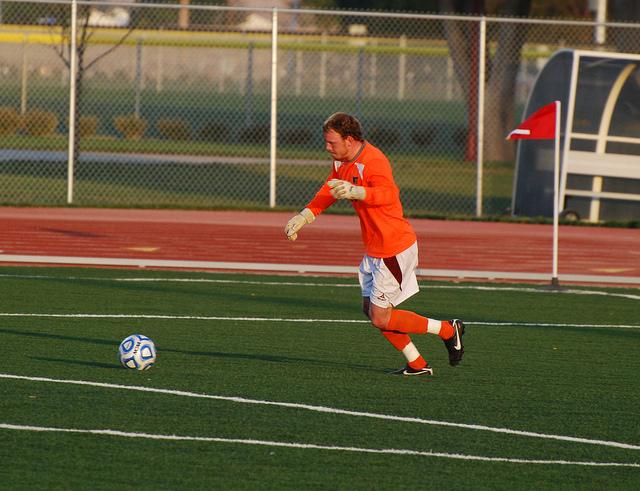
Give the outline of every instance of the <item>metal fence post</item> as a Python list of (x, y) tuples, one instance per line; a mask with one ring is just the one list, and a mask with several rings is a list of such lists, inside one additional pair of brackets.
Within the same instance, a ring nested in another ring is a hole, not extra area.
[(323, 49), (320, 51), (319, 88), (319, 97), (323, 99), (326, 95), (327, 69), (327, 51), (324, 47), (327, 43), (327, 33), (323, 31), (321, 35), (321, 42)]
[(483, 213), (483, 161), (484, 139), (484, 121), (485, 89), (486, 38), (486, 18), (482, 17), (480, 21), (479, 37), (479, 41), (478, 78), (478, 96), (477, 129), (477, 172), (476, 213), (476, 217), (481, 217)]
[(398, 100), (403, 100), (405, 96), (406, 67), (406, 58), (405, 49), (407, 45), (407, 39), (404, 34), (400, 36), (399, 44), (400, 52), (398, 66), (398, 92), (397, 96)]
[(138, 39), (136, 42), (136, 59), (135, 82), (135, 102), (134, 111), (136, 118), (140, 118), (141, 110), (141, 102), (142, 80), (142, 40)]
[(254, 46), (253, 42), (248, 43), (247, 58), (247, 68), (245, 92), (245, 124), (248, 128), (253, 122), (253, 69)]
[(364, 48), (360, 48), (358, 51), (357, 60), (356, 87), (356, 91), (355, 112), (358, 117), (362, 117), (362, 103), (364, 88)]
[(68, 146), (68, 164), (67, 187), (67, 204), (73, 203), (74, 185), (74, 166), (75, 128), (76, 98), (76, 83), (77, 61), (76, 45), (77, 27), (77, 0), (73, 0), (71, 6), (71, 21), (70, 44), (70, 57), (69, 70), (70, 74), (69, 113)]
[(607, 4), (607, 0), (596, 0), (597, 6), (596, 18), (597, 24), (594, 31), (594, 42), (599, 46), (605, 45), (606, 39), (606, 28)]
[(28, 58), (27, 51), (28, 41), (27, 34), (24, 34), (22, 57), (21, 84), (21, 98), (20, 111), (23, 116), (26, 112), (27, 108), (28, 92)]
[[(376, 94), (377, 85), (376, 83), (378, 74), (377, 73), (377, 54), (374, 50), (370, 55), (369, 85), (369, 95), (375, 98)], [(378, 44), (375, 40), (370, 43), (375, 46)]]
[(272, 13), (272, 39), (271, 62), (271, 114), (270, 137), (270, 191), (269, 206), (273, 209), (276, 205), (276, 162), (277, 140), (277, 79), (278, 74), (277, 51), (278, 17), (278, 9), (274, 7)]
[(294, 95), (298, 96), (302, 95), (302, 80), (304, 72), (304, 68), (303, 51), (298, 48), (295, 53), (295, 64), (294, 75), (295, 79), (294, 86)]
[(158, 62), (156, 77), (156, 92), (158, 93), (163, 91), (164, 62), (164, 50), (162, 46), (157, 46), (157, 64)]

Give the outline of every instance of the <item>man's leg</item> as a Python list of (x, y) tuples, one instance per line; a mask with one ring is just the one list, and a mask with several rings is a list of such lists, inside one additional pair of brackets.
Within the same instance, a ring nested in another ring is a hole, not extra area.
[(420, 334), (436, 334), (443, 340), (449, 354), (450, 365), (455, 366), (459, 364), (464, 353), (461, 338), (465, 331), (464, 325), (460, 320), (456, 319), (450, 321), (433, 319), (421, 316), (411, 311), (395, 309), (391, 307), (383, 308), (370, 302), (369, 311), (369, 317), (373, 325), (381, 330), (383, 335), (387, 332), (401, 333), (408, 336), (409, 333)]
[[(381, 334), (400, 352), (405, 356), (408, 366), (414, 374), (420, 374), (425, 372), (432, 374), (427, 362), (420, 354), (408, 334), (390, 330), (380, 329)], [(376, 306), (370, 302), (369, 298), (363, 297), (363, 311), (376, 326), (373, 319), (375, 316), (376, 322), (384, 322), (384, 319), (391, 314), (392, 306), (386, 309)], [(402, 373), (406, 369), (401, 369)]]
[(383, 308), (371, 303), (369, 310), (369, 317), (373, 325), (382, 330), (387, 330), (400, 332), (410, 334), (436, 334), (444, 340), (449, 339), (454, 335), (454, 328), (450, 321), (443, 321), (425, 317), (410, 311), (395, 309), (392, 307)]
[(365, 314), (395, 348), (403, 353), (409, 362), (415, 362), (419, 365), (428, 366), (411, 341), (408, 334), (436, 334), (443, 340), (449, 352), (450, 365), (457, 365), (462, 357), (463, 351), (461, 337), (464, 332), (464, 326), (459, 320), (443, 321), (421, 316), (411, 311), (396, 309), (392, 305), (398, 305), (419, 291), (415, 270), (417, 266), (417, 245), (415, 244), (397, 256), (382, 259), (365, 256), (359, 267), (359, 278), (363, 295), (363, 309)]
[(398, 255), (382, 259), (369, 258), (367, 263), (368, 269), (368, 294), (363, 290), (363, 294), (371, 299), (370, 317), (373, 325), (383, 330), (397, 331), (407, 333), (423, 334), (427, 333), (439, 335), (443, 340), (451, 338), (454, 334), (454, 329), (450, 322), (427, 318), (410, 311), (391, 308), (400, 304), (418, 292), (419, 288), (415, 272), (418, 264), (418, 253), (417, 244), (416, 243)]

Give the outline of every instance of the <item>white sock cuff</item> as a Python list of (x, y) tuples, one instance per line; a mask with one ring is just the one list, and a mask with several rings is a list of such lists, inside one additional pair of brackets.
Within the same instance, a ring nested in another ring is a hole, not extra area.
[(427, 333), (439, 335), (442, 325), (442, 321), (429, 318), (428, 317)]
[(409, 342), (402, 350), (402, 352), (407, 360), (408, 362), (412, 362), (416, 360), (420, 355), (420, 354), (417, 349), (413, 343), (414, 342)]

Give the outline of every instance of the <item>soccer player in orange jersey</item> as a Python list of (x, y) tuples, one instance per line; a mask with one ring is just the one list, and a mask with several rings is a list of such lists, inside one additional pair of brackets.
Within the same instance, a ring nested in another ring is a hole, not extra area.
[(421, 355), (408, 334), (436, 334), (442, 339), (449, 353), (450, 366), (458, 365), (464, 353), (462, 339), (465, 329), (463, 322), (458, 319), (448, 321), (429, 318), (407, 310), (401, 310), (396, 307), (419, 290), (415, 271), (418, 263), (418, 251), (415, 232), (403, 215), (403, 210), (389, 161), (381, 151), (363, 138), (361, 124), (354, 116), (344, 113), (335, 113), (324, 122), (323, 131), (326, 149), (334, 159), (330, 174), (315, 196), (300, 213), (291, 218), (284, 229), (288, 240), (295, 240), (302, 226), (313, 222), (316, 216), (340, 199), (349, 199), (360, 220), (362, 238), (365, 246), (365, 255), (359, 267), (359, 277), (363, 298), (363, 310), (373, 324), (392, 345), (406, 357), (406, 366), (392, 373), (404, 375), (433, 375), (433, 369)]

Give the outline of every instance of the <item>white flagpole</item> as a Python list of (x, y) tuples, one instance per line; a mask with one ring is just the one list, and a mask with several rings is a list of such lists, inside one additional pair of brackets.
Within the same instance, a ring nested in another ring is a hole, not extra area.
[(552, 274), (551, 285), (556, 288), (559, 284), (558, 277), (558, 253), (559, 211), (559, 176), (560, 166), (559, 157), (560, 135), (561, 105), (561, 101), (555, 101), (555, 126), (554, 149), (554, 192), (553, 221), (553, 255)]

